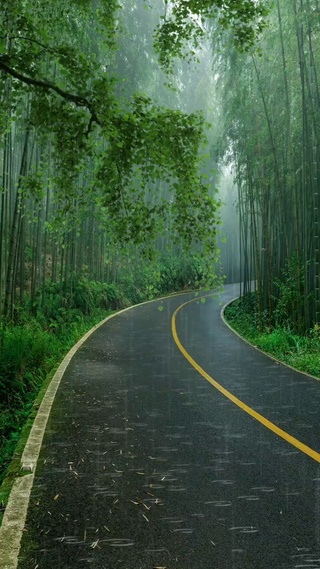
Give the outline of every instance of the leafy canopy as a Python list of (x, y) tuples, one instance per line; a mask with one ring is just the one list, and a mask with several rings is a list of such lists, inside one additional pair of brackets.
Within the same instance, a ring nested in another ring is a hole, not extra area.
[(266, 0), (177, 0), (173, 2), (165, 0), (166, 11), (162, 23), (158, 26), (155, 36), (155, 45), (161, 65), (167, 70), (172, 71), (172, 62), (174, 58), (188, 57), (190, 53), (194, 55), (194, 49), (198, 47), (206, 32), (206, 23), (215, 20), (217, 29), (223, 33), (226, 29), (231, 32), (236, 48), (241, 51), (246, 51), (254, 46), (256, 40), (266, 25), (266, 18), (269, 12)]
[[(157, 234), (166, 216), (171, 218), (177, 234), (188, 248), (195, 242), (203, 242), (208, 252), (213, 249), (218, 205), (200, 175), (199, 150), (204, 143), (202, 117), (197, 114), (186, 115), (178, 110), (170, 110), (156, 105), (147, 97), (136, 93), (131, 100), (119, 98), (116, 93), (117, 78), (110, 72), (117, 47), (121, 9), (126, 9), (126, 3), (120, 4), (114, 0), (2, 0), (0, 18), (0, 128), (3, 134), (14, 120), (32, 130), (42, 149), (47, 148), (54, 165), (53, 182), (56, 188), (57, 210), (61, 219), (75, 211), (84, 215), (91, 203), (98, 205), (101, 219), (118, 243), (144, 242)], [(233, 29), (236, 43), (241, 46), (251, 45), (263, 25), (264, 9), (261, 2), (241, 1), (178, 0), (167, 5), (169, 14), (157, 30), (155, 39), (161, 63), (170, 67), (170, 58), (182, 55), (183, 44), (190, 38), (195, 46), (203, 31), (199, 18), (218, 17), (221, 27)], [(153, 189), (159, 179), (171, 189), (170, 198), (162, 202)], [(42, 185), (38, 174), (29, 181), (29, 187)]]

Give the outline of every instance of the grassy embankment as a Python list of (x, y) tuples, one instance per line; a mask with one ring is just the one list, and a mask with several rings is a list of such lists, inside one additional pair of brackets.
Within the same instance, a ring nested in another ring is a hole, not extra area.
[(305, 334), (301, 335), (292, 332), (289, 325), (285, 326), (278, 325), (271, 328), (266, 325), (259, 331), (257, 321), (256, 298), (254, 292), (245, 297), (236, 300), (225, 309), (225, 317), (227, 322), (242, 336), (255, 346), (273, 356), (280, 361), (299, 370), (320, 378), (320, 327), (316, 325)]

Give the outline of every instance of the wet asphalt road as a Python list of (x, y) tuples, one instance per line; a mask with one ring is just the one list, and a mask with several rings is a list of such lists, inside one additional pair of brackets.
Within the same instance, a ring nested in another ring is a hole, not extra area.
[[(190, 294), (148, 304), (120, 314), (94, 333), (74, 357), (62, 380), (48, 424), (31, 498), (19, 569), (105, 569), (110, 568), (139, 569), (267, 569), (320, 568), (320, 465), (263, 426), (222, 395), (196, 371), (179, 351), (172, 338), (171, 317), (176, 307), (195, 295)], [(177, 332), (182, 343), (194, 359), (213, 377), (240, 399), (286, 431), (315, 450), (320, 451), (319, 411), (320, 407), (320, 383), (277, 364), (241, 341), (220, 321), (221, 304), (238, 294), (236, 286), (228, 286), (219, 300), (195, 301), (181, 309), (177, 316)]]

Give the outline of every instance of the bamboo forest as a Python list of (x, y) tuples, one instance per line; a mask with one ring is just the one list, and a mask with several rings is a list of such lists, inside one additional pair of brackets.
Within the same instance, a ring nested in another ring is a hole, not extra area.
[[(320, 0), (0, 0), (0, 480), (0, 516), (4, 513), (13, 481), (19, 474), (21, 453), (39, 406), (54, 373), (66, 354), (87, 331), (115, 312), (178, 293), (207, 294), (200, 299), (209, 312), (209, 291), (219, 299), (226, 285), (239, 284), (239, 292), (223, 313), (230, 326), (255, 346), (287, 364), (319, 379), (320, 373)], [(173, 569), (181, 565), (166, 565), (155, 560), (150, 567)], [(213, 566), (248, 568), (265, 565), (222, 564)], [(270, 569), (278, 567), (317, 567), (313, 565), (269, 565)], [(50, 568), (51, 564), (34, 564), (20, 566)], [(163, 305), (159, 305), (158, 318), (162, 318)]]

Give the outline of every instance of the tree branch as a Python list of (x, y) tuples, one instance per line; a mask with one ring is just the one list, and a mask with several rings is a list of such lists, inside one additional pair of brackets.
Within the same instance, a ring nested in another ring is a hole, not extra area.
[(27, 41), (31, 43), (33, 43), (43, 48), (48, 52), (54, 54), (60, 54), (61, 50), (53, 48), (49, 47), (51, 46), (46, 45), (35, 39), (20, 35), (15, 36), (11, 36), (3, 35), (1, 36), (0, 37), (2, 39), (6, 39), (11, 41), (14, 40), (20, 40)]
[(87, 98), (80, 95), (76, 95), (67, 91), (65, 91), (50, 81), (40, 79), (36, 79), (22, 74), (9, 66), (6, 61), (7, 59), (4, 55), (0, 59), (0, 69), (11, 76), (28, 85), (41, 88), (47, 91), (53, 91), (65, 99), (73, 103), (79, 107), (86, 108), (90, 112), (91, 116), (88, 128), (85, 135), (89, 134), (93, 123), (101, 124), (95, 111), (90, 102)]

